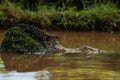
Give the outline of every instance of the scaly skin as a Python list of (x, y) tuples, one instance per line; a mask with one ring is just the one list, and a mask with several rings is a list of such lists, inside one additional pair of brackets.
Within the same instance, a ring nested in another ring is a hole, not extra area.
[(22, 24), (18, 24), (15, 26), (25, 28), (25, 31), (31, 33), (29, 34), (33, 35), (38, 39), (44, 41), (57, 41), (61, 39), (57, 36), (48, 34), (44, 32), (40, 29), (38, 27), (27, 24), (21, 23)]

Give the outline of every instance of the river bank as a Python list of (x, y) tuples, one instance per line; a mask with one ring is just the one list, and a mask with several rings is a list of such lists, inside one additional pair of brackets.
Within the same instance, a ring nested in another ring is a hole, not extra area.
[(56, 9), (56, 7), (55, 6), (51, 6), (47, 5), (38, 6), (38, 10), (36, 11), (32, 11), (25, 9), (24, 9), (20, 6), (10, 2), (8, 3), (0, 4), (0, 28), (3, 29), (7, 29), (14, 26), (19, 23), (26, 23), (37, 26), (42, 29), (52, 30), (73, 31), (95, 31), (112, 32), (116, 32), (120, 31), (120, 9), (117, 8), (115, 4), (109, 3), (98, 5), (97, 4), (88, 8), (80, 10), (76, 10), (76, 8), (74, 7), (62, 8)]

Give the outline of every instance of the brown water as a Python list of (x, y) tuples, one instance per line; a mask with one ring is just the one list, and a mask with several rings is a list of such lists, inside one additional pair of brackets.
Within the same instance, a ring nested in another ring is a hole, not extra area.
[(120, 50), (120, 33), (114, 33), (114, 34), (99, 32), (49, 32), (51, 33), (59, 35), (61, 37), (61, 41), (60, 41), (62, 45), (66, 47), (70, 47), (74, 48), (84, 46), (82, 45), (87, 45), (98, 48), (108, 50)]
[[(83, 57), (79, 55), (73, 55), (55, 56), (49, 56), (27, 55), (9, 55), (3, 54), (2, 56), (1, 54), (1, 59), (3, 60), (5, 67), (0, 68), (0, 72), (3, 72), (15, 70), (21, 72), (37, 71), (46, 70), (50, 72), (51, 73), (51, 77), (50, 80), (120, 80), (120, 60), (119, 56), (106, 56), (95, 58), (89, 58)], [(56, 34), (60, 36), (61, 38), (61, 44), (66, 47), (70, 47), (74, 48), (83, 46), (84, 45), (89, 45), (95, 47), (109, 50), (113, 50), (120, 51), (120, 35), (119, 33), (115, 34), (101, 33), (80, 32), (48, 32), (51, 33)], [(1, 41), (4, 34), (0, 35)], [(2, 61), (0, 60), (0, 65), (3, 65)]]

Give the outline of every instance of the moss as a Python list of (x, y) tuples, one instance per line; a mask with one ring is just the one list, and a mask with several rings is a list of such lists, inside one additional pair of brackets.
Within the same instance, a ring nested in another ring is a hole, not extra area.
[(30, 51), (31, 52), (42, 50), (44, 49), (44, 46), (42, 44), (44, 43), (40, 42), (39, 42), (31, 37), (31, 35), (25, 32), (24, 29), (23, 29), (19, 27), (14, 27), (10, 29), (9, 29), (7, 33), (6, 32), (6, 36), (3, 41), (1, 45), (1, 47), (2, 51), (9, 52), (14, 52), (21, 53)]

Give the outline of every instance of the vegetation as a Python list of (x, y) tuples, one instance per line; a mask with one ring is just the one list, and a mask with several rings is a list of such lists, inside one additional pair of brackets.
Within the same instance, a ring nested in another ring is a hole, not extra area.
[(70, 6), (68, 7), (65, 6), (56, 8), (56, 6), (54, 5), (39, 5), (37, 6), (37, 10), (34, 11), (29, 9), (25, 9), (22, 5), (12, 3), (6, 0), (4, 1), (7, 1), (1, 4), (0, 5), (0, 28), (8, 28), (12, 27), (16, 24), (21, 23), (26, 23), (31, 24), (37, 26), (38, 26), (41, 28), (47, 29), (60, 30), (78, 30), (95, 31), (93, 30), (100, 31), (120, 31), (120, 26), (119, 28), (120, 22), (120, 11), (115, 4), (108, 2), (99, 4), (99, 6), (96, 2), (94, 5), (86, 7), (85, 8), (81, 10), (77, 10), (76, 7), (72, 6), (71, 8)]
[(44, 52), (46, 49), (46, 54), (47, 52), (47, 50), (51, 48), (49, 48), (50, 46), (50, 42), (42, 41), (39, 40), (39, 41), (35, 38), (33, 38), (30, 34), (25, 32), (23, 28), (17, 27), (12, 27), (14, 28), (10, 28), (6, 34), (6, 35), (1, 45), (1, 48), (2, 52), (7, 52), (11, 53), (9, 52), (17, 53), (21, 54), (30, 52), (31, 54), (35, 52), (39, 51), (42, 52), (40, 51)]
[(8, 52), (12, 51), (13, 53), (14, 51), (19, 53), (22, 52), (28, 51), (31, 50), (31, 51), (43, 49), (43, 48), (40, 43), (39, 43), (33, 39), (32, 39), (30, 35), (24, 32), (24, 30), (18, 27), (13, 27), (15, 28), (11, 28), (7, 33), (6, 36), (1, 45), (2, 51)]

